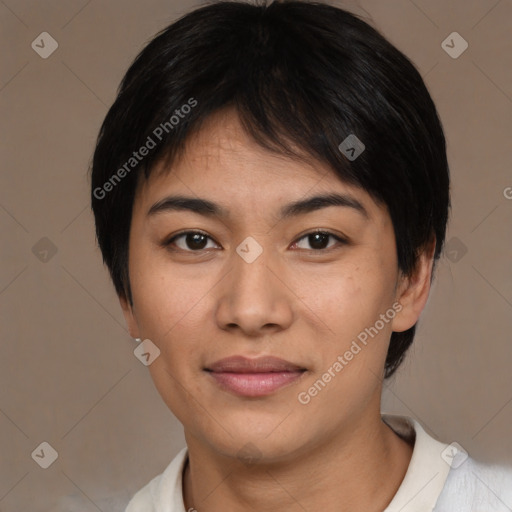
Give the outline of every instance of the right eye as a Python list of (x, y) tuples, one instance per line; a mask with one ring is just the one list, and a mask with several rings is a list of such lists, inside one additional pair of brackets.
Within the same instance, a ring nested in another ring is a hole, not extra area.
[(169, 247), (173, 250), (173, 245), (177, 247), (180, 250), (187, 252), (198, 252), (205, 249), (212, 248), (207, 246), (208, 239), (214, 241), (211, 237), (205, 233), (200, 231), (185, 231), (173, 236), (173, 237), (163, 243), (164, 246)]

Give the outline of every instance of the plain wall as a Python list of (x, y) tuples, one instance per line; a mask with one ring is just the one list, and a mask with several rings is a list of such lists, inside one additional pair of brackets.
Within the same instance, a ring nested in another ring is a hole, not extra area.
[[(1, 332), (0, 357), (0, 511), (122, 511), (133, 493), (163, 470), (184, 443), (182, 428), (154, 389), (148, 370), (133, 355), (135, 344), (128, 334), (118, 302), (96, 246), (90, 209), (87, 171), (98, 131), (127, 66), (151, 36), (198, 3), (157, 0), (46, 0), (3, 0), (0, 4), (0, 33), (2, 48), (0, 72), (1, 159), (0, 226), (2, 237), (0, 283)], [(370, 0), (335, 4), (362, 14), (415, 63), (425, 80), (440, 113), (446, 133), (451, 170), (453, 208), (445, 253), (438, 267), (435, 283), (412, 349), (397, 376), (385, 385), (383, 411), (416, 417), (431, 434), (446, 442), (458, 441), (473, 457), (489, 461), (512, 462), (512, 391), (511, 352), (512, 310), (512, 185), (510, 142), (512, 131), (512, 3), (508, 0)], [(58, 459), (47, 469), (39, 468), (30, 455), (45, 440), (58, 452)], [(45, 30), (58, 42), (58, 50), (43, 60), (30, 45)], [(470, 44), (467, 50), (455, 60), (440, 45), (455, 30)]]

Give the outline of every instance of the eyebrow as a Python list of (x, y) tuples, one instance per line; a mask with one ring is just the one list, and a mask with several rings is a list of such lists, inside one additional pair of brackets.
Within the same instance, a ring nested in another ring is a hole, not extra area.
[[(369, 214), (360, 201), (349, 195), (336, 193), (317, 195), (290, 203), (281, 208), (279, 218), (283, 219), (319, 210), (328, 207), (335, 206), (352, 208), (366, 218), (369, 218)], [(190, 211), (208, 217), (212, 217), (217, 216), (227, 218), (230, 216), (229, 211), (220, 205), (206, 199), (196, 198), (180, 195), (174, 195), (165, 197), (152, 205), (147, 214), (149, 217), (160, 213), (174, 211)]]

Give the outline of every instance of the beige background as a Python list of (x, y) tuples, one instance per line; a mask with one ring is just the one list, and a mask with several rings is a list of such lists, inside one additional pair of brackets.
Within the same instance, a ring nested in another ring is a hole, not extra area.
[[(135, 344), (128, 335), (119, 305), (96, 247), (88, 197), (87, 170), (97, 132), (125, 69), (148, 38), (196, 4), (181, 1), (61, 0), (0, 0), (1, 61), (0, 74), (1, 157), (0, 226), (2, 237), (0, 284), (1, 331), (0, 358), (0, 511), (121, 511), (135, 491), (163, 470), (184, 443), (182, 429), (154, 389), (147, 370), (133, 355)], [(512, 0), (365, 0), (341, 4), (361, 13), (414, 61), (423, 75), (437, 105), (446, 131), (453, 184), (453, 215), (449, 229), (447, 249), (414, 346), (399, 374), (384, 392), (383, 411), (410, 415), (420, 420), (428, 432), (447, 442), (456, 440), (477, 459), (512, 462), (512, 339), (512, 188), (510, 141), (512, 130)], [(50, 33), (60, 46), (48, 59), (42, 59), (30, 46), (42, 31)], [(469, 43), (469, 48), (455, 60), (442, 49), (441, 42), (455, 30)], [(45, 440), (58, 452), (58, 459), (46, 470), (39, 467), (30, 455)], [(58, 252), (53, 255), (48, 241), (38, 242), (46, 236)]]

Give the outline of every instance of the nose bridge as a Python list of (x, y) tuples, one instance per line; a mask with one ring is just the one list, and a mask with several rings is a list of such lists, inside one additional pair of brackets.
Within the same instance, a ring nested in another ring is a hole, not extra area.
[(233, 252), (229, 262), (231, 269), (218, 305), (217, 314), (217, 320), (224, 328), (235, 325), (246, 332), (256, 333), (259, 329), (279, 326), (283, 328), (291, 322), (292, 314), (291, 305), (284, 286), (271, 269), (275, 266), (276, 258), (268, 246), (264, 247), (253, 238), (247, 237)]
[(267, 300), (271, 300), (271, 296), (274, 288), (271, 278), (272, 274), (269, 269), (272, 264), (273, 258), (271, 252), (271, 248), (267, 246), (265, 248), (252, 237), (248, 237), (238, 246), (232, 256), (232, 284), (231, 282), (232, 293), (237, 296), (238, 300), (244, 300), (248, 297), (254, 296), (255, 300), (257, 295), (261, 296), (265, 295)]

